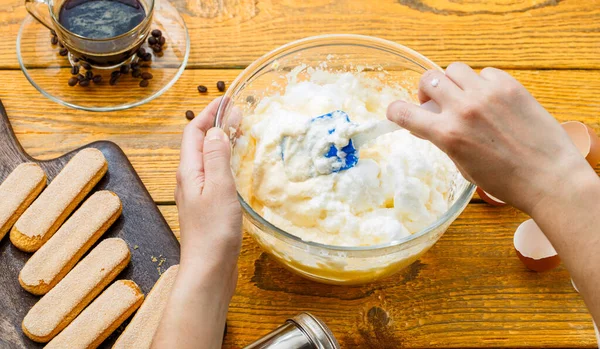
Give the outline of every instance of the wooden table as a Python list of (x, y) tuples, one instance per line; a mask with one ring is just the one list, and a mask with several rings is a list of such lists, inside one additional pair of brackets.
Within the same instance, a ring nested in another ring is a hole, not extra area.
[[(19, 69), (15, 52), (15, 42), (20, 23), (26, 15), (22, 0), (0, 0), (0, 19), (3, 35), (0, 45), (0, 94), (20, 141), (29, 153), (40, 158), (52, 158), (94, 140), (112, 140), (124, 149), (176, 234), (179, 232), (173, 195), (181, 132), (187, 122), (183, 113), (188, 109), (199, 111), (218, 93), (214, 85), (219, 79), (230, 83), (245, 66), (264, 53), (291, 40), (322, 33), (357, 33), (381, 37), (410, 46), (444, 67), (457, 59), (478, 68), (493, 66), (506, 69), (522, 82), (558, 120), (581, 120), (600, 131), (600, 0), (345, 0), (173, 0), (185, 18), (191, 34), (192, 50), (188, 69), (170, 91), (147, 105), (117, 113), (89, 113), (66, 108), (47, 100), (30, 85)], [(240, 281), (228, 315), (229, 332), (224, 348), (240, 348), (275, 328), (287, 318), (306, 310), (324, 319), (345, 348), (514, 347), (592, 347), (596, 345), (591, 318), (580, 296), (571, 287), (569, 276), (564, 268), (541, 274), (526, 271), (513, 252), (512, 236), (517, 225), (528, 217), (511, 207), (493, 208), (476, 198), (428, 254), (398, 275), (376, 284), (353, 287), (336, 287), (310, 282), (288, 272), (267, 257), (247, 235), (240, 259)], [(210, 86), (208, 95), (199, 95), (195, 87), (199, 84)]]

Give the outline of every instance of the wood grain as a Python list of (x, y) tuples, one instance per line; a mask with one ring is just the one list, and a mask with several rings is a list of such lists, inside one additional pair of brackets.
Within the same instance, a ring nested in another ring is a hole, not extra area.
[[(122, 147), (153, 197), (175, 234), (180, 235), (173, 195), (181, 132), (187, 121), (183, 116), (187, 108), (198, 112), (219, 93), (214, 89), (217, 80), (224, 80), (229, 84), (243, 68), (266, 52), (292, 40), (327, 33), (351, 33), (377, 36), (412, 47), (443, 67), (458, 59), (479, 68), (489, 66), (508, 68), (556, 118), (562, 121), (575, 120), (586, 122), (600, 132), (599, 106), (600, 70), (600, 0), (388, 0), (368, 1), (346, 0), (170, 0), (182, 13), (190, 32), (192, 49), (188, 69), (177, 84), (160, 98), (139, 108), (116, 113), (87, 113), (60, 106), (39, 95), (18, 70), (15, 49), (17, 33), (26, 13), (21, 0), (0, 0), (0, 22), (4, 35), (0, 45), (0, 70), (0, 92), (21, 143), (34, 156), (49, 159), (96, 140), (112, 140)], [(344, 348), (541, 347), (562, 348), (597, 348), (589, 314), (579, 296), (573, 291), (565, 268), (541, 274), (526, 271), (514, 254), (511, 234), (527, 216), (509, 207), (493, 208), (475, 198), (444, 236), (422, 259), (397, 275), (369, 286), (341, 287), (316, 284), (289, 273), (264, 254), (249, 235), (245, 235), (240, 262), (240, 278), (228, 319), (229, 331), (224, 348), (241, 348), (301, 311), (310, 311), (323, 319), (331, 327)], [(208, 95), (199, 95), (195, 88), (199, 83), (209, 87)], [(8, 326), (0, 315), (0, 331)], [(38, 50), (51, 50), (51, 46), (39, 45)]]
[[(471, 203), (436, 245), (417, 262), (398, 274), (380, 282), (364, 286), (344, 287), (317, 284), (290, 273), (262, 252), (250, 236), (245, 235), (239, 263), (240, 277), (228, 318), (229, 333), (223, 348), (240, 348), (274, 329), (286, 319), (302, 311), (309, 311), (320, 317), (330, 326), (344, 348), (448, 348), (485, 347), (588, 348), (597, 347), (590, 316), (581, 298), (572, 288), (569, 276), (564, 267), (545, 273), (528, 272), (515, 255), (511, 239), (516, 227), (529, 217), (510, 207), (497, 208), (481, 203)], [(176, 206), (160, 206), (161, 211), (177, 236), (179, 232)]]
[[(297, 1), (291, 0), (171, 0), (182, 14), (189, 29), (191, 41), (190, 67), (212, 68), (219, 67), (235, 68), (244, 67), (265, 53), (290, 41), (309, 36), (332, 33), (350, 33), (376, 36), (403, 44), (420, 52), (444, 67), (454, 60), (461, 60), (478, 67), (490, 65), (505, 68), (563, 68), (590, 69), (600, 67), (600, 21), (600, 0), (500, 0), (496, 1), (474, 0), (380, 0), (376, 1), (324, 0)], [(15, 51), (15, 43), (20, 24), (26, 15), (22, 0), (3, 0), (0, 4), (0, 22), (4, 35), (0, 45), (0, 69), (18, 68)], [(50, 49), (49, 45), (38, 50)]]
[[(239, 74), (240, 70), (187, 70), (176, 84), (160, 98), (143, 106), (115, 113), (94, 113), (77, 111), (57, 104), (46, 99), (31, 86), (20, 72), (4, 71), (0, 78), (0, 92), (20, 142), (31, 155), (42, 158), (55, 157), (87, 143), (98, 140), (110, 140), (121, 146), (133, 164), (154, 199), (159, 202), (172, 202), (175, 183), (175, 172), (178, 164), (181, 132), (188, 121), (183, 117), (187, 108), (199, 112), (211, 100), (221, 94), (215, 88), (216, 81), (223, 79), (228, 84)], [(512, 74), (524, 84), (555, 117), (562, 121), (577, 120), (585, 122), (593, 127), (600, 133), (600, 101), (597, 96), (600, 89), (600, 71), (572, 71), (552, 70), (534, 71), (512, 70)], [(199, 83), (209, 87), (209, 94), (200, 95), (195, 88)]]

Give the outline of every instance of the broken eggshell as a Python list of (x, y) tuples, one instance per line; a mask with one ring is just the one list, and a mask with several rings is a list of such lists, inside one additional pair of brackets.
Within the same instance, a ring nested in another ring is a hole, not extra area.
[(586, 159), (593, 168), (600, 162), (600, 139), (592, 128), (580, 122), (575, 121), (563, 122), (562, 126), (580, 152)]
[(530, 219), (521, 224), (517, 229), (514, 235), (513, 243), (518, 257), (528, 269), (539, 272), (547, 271), (558, 267), (560, 263), (560, 259), (557, 253), (549, 241), (534, 221)]
[(488, 193), (481, 189), (482, 188), (476, 187), (476, 191), (482, 200), (483, 200), (487, 203), (494, 206), (501, 206), (506, 205), (506, 203)]

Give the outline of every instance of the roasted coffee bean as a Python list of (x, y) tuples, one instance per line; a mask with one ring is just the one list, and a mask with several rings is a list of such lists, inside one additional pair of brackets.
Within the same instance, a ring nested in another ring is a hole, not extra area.
[(139, 63), (135, 62), (130, 65), (130, 66), (132, 70), (134, 70), (139, 69), (140, 65)]
[(79, 74), (79, 66), (73, 66), (71, 69), (71, 73), (72, 75), (76, 75)]
[(63, 43), (59, 41), (59, 45), (61, 48), (65, 48), (64, 44)]
[(141, 58), (143, 58), (146, 54), (146, 50), (144, 48), (140, 48), (137, 53), (137, 56)]
[(166, 42), (166, 40), (162, 35), (159, 39), (159, 44), (162, 46), (164, 46)]
[(80, 81), (78, 81), (77, 77), (71, 77), (68, 81), (68, 85), (72, 87), (76, 85)]
[(82, 62), (81, 65), (84, 69), (89, 70), (93, 69), (92, 68), (90, 64), (86, 62)]
[(208, 90), (206, 86), (202, 85), (198, 85), (198, 87), (197, 88), (200, 93), (206, 93)]
[(137, 78), (141, 77), (142, 72), (140, 71), (142, 70), (137, 69), (133, 69), (132, 72), (132, 77)]
[(102, 80), (102, 76), (98, 75), (95, 75), (92, 80), (95, 84), (99, 84)]
[(158, 42), (157, 38), (152, 36), (148, 38), (148, 44), (152, 46), (153, 45), (157, 44)]
[(126, 64), (120, 67), (120, 72), (123, 74), (128, 74), (130, 70), (130, 66)]
[(115, 78), (119, 78), (121, 74), (121, 72), (119, 71), (114, 71), (111, 73), (111, 77)]
[(247, 95), (246, 102), (250, 104), (254, 104), (256, 101), (254, 96), (250, 95), (248, 97)]
[(162, 32), (160, 30), (156, 29), (154, 30), (152, 30), (151, 35), (156, 38), (160, 37), (161, 35), (162, 37)]
[(94, 75), (92, 71), (87, 71), (85, 75), (86, 79), (90, 80), (93, 79)]
[(140, 87), (147, 87), (149, 85), (149, 81), (147, 80), (141, 80), (139, 84)]
[(60, 55), (63, 56), (67, 56), (68, 54), (68, 50), (65, 48), (61, 48), (59, 52)]
[(53, 45), (57, 45), (58, 43), (58, 38), (55, 36), (54, 35), (51, 39), (51, 44)]
[(109, 84), (112, 85), (116, 85), (116, 84), (118, 80), (118, 76), (114, 76), (109, 80)]
[(89, 86), (90, 84), (90, 80), (86, 79), (79, 82), (79, 84), (80, 86), (85, 87)]
[(157, 53), (162, 51), (162, 47), (158, 45), (154, 45), (153, 47), (152, 45), (152, 50), (156, 53)]
[(218, 81), (216, 87), (217, 85), (217, 87), (220, 92), (224, 92), (226, 87), (225, 83), (222, 81)]
[(151, 61), (152, 59), (152, 54), (150, 53), (146, 53), (143, 58), (143, 61)]
[(85, 80), (85, 76), (81, 74), (78, 74), (77, 77), (78, 81), (82, 81)]
[(77, 63), (78, 61), (79, 63), (80, 59), (75, 57), (73, 57), (73, 62)]
[(193, 111), (189, 110), (185, 112), (186, 119), (191, 120), (195, 118), (195, 115)]
[(56, 36), (57, 35), (55, 31), (56, 30), (51, 29), (50, 32), (52, 36)]
[(142, 79), (147, 80), (149, 80), (153, 78), (153, 75), (151, 73), (147, 72), (143, 72), (141, 75)]

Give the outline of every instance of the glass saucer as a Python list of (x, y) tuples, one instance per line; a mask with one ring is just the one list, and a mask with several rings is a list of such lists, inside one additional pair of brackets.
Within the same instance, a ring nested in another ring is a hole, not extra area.
[[(150, 62), (139, 59), (140, 71), (152, 74), (147, 87), (140, 87), (141, 77), (134, 77), (131, 72), (121, 75), (114, 86), (110, 84), (111, 74), (120, 69), (92, 69), (93, 74), (103, 77), (99, 83), (92, 82), (85, 87), (79, 85), (71, 86), (67, 83), (71, 77), (72, 62), (68, 56), (59, 55), (61, 49), (59, 45), (52, 45), (51, 40), (52, 36), (49, 30), (28, 14), (20, 28), (17, 40), (17, 56), (22, 71), (31, 84), (45, 96), (56, 102), (73, 108), (90, 111), (110, 111), (121, 110), (141, 105), (158, 97), (172, 86), (182, 74), (188, 61), (190, 49), (190, 40), (186, 25), (176, 9), (167, 0), (158, 0), (155, 4), (151, 30), (159, 29), (166, 41), (160, 54), (153, 52), (146, 41), (142, 47), (153, 56)], [(86, 70), (80, 66), (80, 73), (85, 75)], [(139, 60), (136, 55), (134, 61)]]

